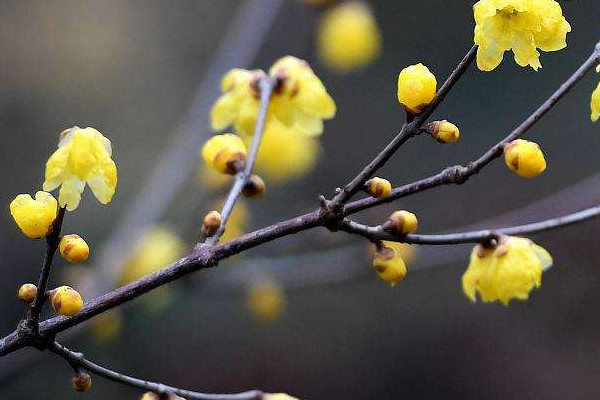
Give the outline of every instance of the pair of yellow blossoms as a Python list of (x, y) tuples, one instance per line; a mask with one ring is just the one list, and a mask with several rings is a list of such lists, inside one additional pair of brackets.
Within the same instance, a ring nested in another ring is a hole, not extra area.
[[(72, 212), (79, 206), (82, 194), (87, 183), (100, 203), (106, 204), (110, 202), (116, 190), (117, 180), (117, 169), (112, 157), (111, 142), (98, 131), (92, 128), (83, 129), (75, 127), (61, 133), (58, 148), (51, 156), (46, 164), (45, 181), (43, 185), (44, 192), (37, 192), (34, 200), (29, 194), (21, 194), (14, 199), (10, 206), (11, 214), (24, 234), (31, 238), (41, 238), (48, 235), (56, 218), (58, 205)], [(60, 187), (58, 203), (52, 195), (48, 192), (56, 189)]]

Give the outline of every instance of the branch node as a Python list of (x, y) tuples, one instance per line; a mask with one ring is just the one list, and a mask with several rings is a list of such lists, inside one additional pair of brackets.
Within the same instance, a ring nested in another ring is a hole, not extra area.
[(446, 168), (442, 173), (442, 178), (444, 182), (458, 184), (462, 184), (466, 182), (468, 178), (469, 168), (461, 165), (457, 165), (450, 167)]

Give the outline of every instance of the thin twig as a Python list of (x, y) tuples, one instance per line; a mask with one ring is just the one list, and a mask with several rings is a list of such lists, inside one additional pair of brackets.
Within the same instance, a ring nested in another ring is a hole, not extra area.
[(345, 215), (350, 215), (363, 210), (374, 207), (380, 204), (391, 202), (400, 198), (430, 189), (445, 184), (462, 184), (470, 177), (478, 172), (495, 159), (501, 156), (505, 145), (523, 135), (531, 128), (548, 112), (591, 70), (600, 62), (600, 43), (598, 43), (593, 52), (583, 64), (545, 101), (525, 120), (509, 134), (477, 159), (465, 165), (456, 165), (431, 176), (394, 189), (389, 197), (377, 199), (371, 198), (364, 198), (348, 204), (345, 208)]
[(479, 243), (487, 241), (501, 234), (508, 235), (527, 235), (563, 227), (591, 219), (600, 216), (600, 206), (595, 206), (577, 212), (533, 223), (503, 228), (493, 229), (487, 229), (457, 233), (441, 234), (410, 234), (403, 236), (395, 235), (382, 229), (381, 226), (373, 227), (365, 225), (346, 219), (339, 228), (349, 233), (360, 235), (370, 240), (382, 240), (422, 245), (451, 245), (465, 243)]
[(153, 392), (157, 394), (166, 394), (170, 393), (185, 397), (188, 400), (260, 400), (264, 398), (264, 393), (257, 390), (234, 394), (210, 394), (191, 391), (140, 379), (125, 375), (94, 363), (89, 360), (81, 353), (74, 352), (55, 341), (50, 348), (51, 351), (68, 361), (71, 366), (82, 368), (89, 372), (115, 382), (120, 383), (146, 391)]
[(43, 261), (38, 282), (36, 296), (27, 316), (28, 323), (33, 324), (29, 326), (37, 332), (39, 317), (46, 299), (46, 290), (54, 257), (59, 246), (62, 227), (66, 210), (65, 208), (60, 207), (58, 211), (57, 216), (52, 226), (52, 231), (46, 238), (47, 249)]
[(367, 180), (390, 159), (401, 146), (413, 137), (419, 134), (422, 126), (429, 117), (438, 107), (452, 88), (463, 75), (474, 60), (477, 52), (477, 47), (475, 44), (466, 54), (450, 75), (445, 82), (440, 88), (432, 102), (412, 121), (404, 124), (401, 130), (395, 137), (370, 163), (331, 200), (329, 206), (333, 209), (346, 203), (356, 192), (360, 191)]
[(240, 196), (244, 187), (248, 180), (252, 172), (256, 159), (264, 131), (269, 103), (274, 86), (274, 80), (266, 76), (259, 79), (258, 85), (260, 92), (260, 108), (258, 114), (251, 146), (249, 154), (246, 161), (244, 169), (236, 175), (235, 181), (231, 188), (226, 200), (221, 211), (222, 222), (217, 232), (211, 237), (206, 240), (207, 244), (212, 245), (216, 244), (225, 231), (227, 223)]

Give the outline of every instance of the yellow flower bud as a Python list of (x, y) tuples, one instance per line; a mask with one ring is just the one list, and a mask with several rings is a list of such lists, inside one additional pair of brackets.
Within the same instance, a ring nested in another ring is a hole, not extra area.
[(282, 313), (285, 307), (285, 294), (283, 288), (273, 281), (264, 281), (252, 284), (249, 288), (247, 295), (247, 306), (252, 315), (263, 322), (271, 322), (277, 319)]
[(92, 385), (92, 380), (89, 374), (88, 374), (84, 372), (78, 372), (72, 379), (72, 383), (75, 390), (75, 391), (80, 392), (86, 392), (90, 390)]
[(69, 234), (71, 235), (66, 235), (61, 238), (59, 246), (59, 250), (62, 258), (69, 262), (74, 263), (81, 263), (87, 260), (89, 255), (90, 251), (89, 247), (83, 238), (76, 234)]
[(397, 235), (405, 235), (415, 231), (418, 227), (418, 220), (415, 214), (405, 210), (401, 210), (393, 213), (384, 224), (382, 224), (383, 229), (389, 232), (391, 232)]
[(462, 278), (463, 291), (471, 301), (475, 301), (478, 292), (484, 302), (500, 301), (506, 305), (513, 299), (527, 300), (532, 289), (542, 286), (541, 285), (542, 272), (551, 267), (552, 263), (552, 257), (543, 247), (534, 244), (531, 240), (517, 237), (504, 237), (500, 238), (499, 243), (494, 247), (475, 246), (471, 254), (470, 263)]
[(266, 190), (266, 186), (264, 180), (260, 176), (253, 174), (249, 178), (243, 188), (242, 193), (245, 197), (252, 198), (257, 198), (263, 195)]
[(147, 392), (143, 394), (143, 396), (139, 399), (142, 400), (158, 400), (160, 399), (158, 395), (152, 392)]
[(392, 188), (391, 183), (387, 180), (379, 177), (375, 177), (366, 182), (365, 187), (366, 192), (370, 195), (375, 198), (384, 198), (389, 196), (391, 192)]
[(440, 143), (453, 143), (459, 140), (460, 134), (458, 127), (452, 123), (445, 120), (440, 121), (435, 121), (430, 123), (425, 126), (424, 130), (431, 135), (434, 139)]
[(269, 394), (265, 395), (265, 400), (300, 400), (295, 397), (293, 397), (284, 393), (279, 393), (275, 394)]
[(592, 94), (590, 106), (591, 108), (591, 120), (594, 122), (598, 121), (599, 118), (600, 120), (600, 84), (599, 82), (596, 88), (593, 92)]
[(42, 238), (51, 233), (54, 221), (57, 216), (58, 203), (52, 195), (46, 192), (38, 191), (35, 195), (35, 200), (28, 194), (22, 194), (17, 196), (10, 204), (10, 211), (14, 220), (24, 234), (28, 237), (33, 239)]
[(377, 272), (380, 278), (387, 282), (393, 287), (405, 277), (407, 269), (404, 261), (393, 248), (385, 247), (376, 252), (373, 261), (373, 266)]
[(35, 298), (37, 293), (37, 289), (36, 285), (30, 283), (26, 283), (26, 284), (21, 285), (18, 291), (18, 298), (23, 301), (27, 303), (29, 303), (33, 302)]
[(222, 220), (221, 214), (217, 211), (213, 210), (206, 214), (203, 220), (202, 228), (201, 230), (202, 236), (206, 237), (210, 237), (214, 235), (221, 226)]
[(435, 76), (431, 73), (427, 67), (420, 63), (403, 69), (400, 73), (398, 79), (398, 100), (411, 114), (419, 114), (424, 108), (428, 106), (435, 97), (436, 93), (437, 82)]
[(242, 167), (247, 155), (246, 147), (243, 141), (240, 137), (233, 134), (224, 134), (214, 136), (206, 142), (202, 149), (202, 157), (207, 165), (222, 173), (232, 175), (238, 172)]
[(361, 1), (348, 1), (330, 9), (323, 16), (320, 23), (317, 39), (319, 55), (326, 65), (340, 72), (347, 72), (368, 65), (379, 56), (381, 48), (381, 35), (375, 18), (369, 5)]
[(68, 286), (61, 286), (50, 292), (50, 300), (55, 311), (60, 314), (66, 316), (74, 316), (80, 311), (83, 306), (83, 300), (80, 294), (72, 288)]
[(517, 139), (505, 146), (504, 150), (505, 162), (508, 167), (519, 176), (527, 178), (535, 177), (542, 173), (546, 168), (546, 162), (542, 151), (537, 143), (521, 139)]

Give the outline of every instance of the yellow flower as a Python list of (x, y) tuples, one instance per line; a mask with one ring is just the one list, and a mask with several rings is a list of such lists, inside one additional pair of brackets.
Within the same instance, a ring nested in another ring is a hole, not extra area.
[(277, 61), (270, 69), (269, 76), (278, 79), (280, 83), (271, 99), (270, 113), (285, 125), (307, 136), (316, 136), (321, 134), (323, 130), (323, 120), (334, 118), (336, 111), (336, 104), (321, 81), (315, 74), (307, 62), (292, 56), (285, 56)]
[(249, 288), (247, 294), (247, 306), (252, 315), (263, 322), (271, 322), (277, 319), (282, 313), (285, 307), (285, 294), (283, 288), (275, 282), (266, 280), (257, 283), (253, 283)]
[(434, 98), (436, 93), (437, 81), (435, 77), (426, 66), (421, 63), (404, 68), (400, 73), (398, 79), (398, 92), (397, 90), (398, 101), (410, 112), (414, 114), (420, 113)]
[(27, 303), (32, 303), (35, 298), (37, 294), (37, 286), (33, 284), (29, 283), (28, 283), (21, 285), (18, 291), (18, 298), (23, 301)]
[(377, 272), (380, 278), (388, 283), (393, 287), (404, 278), (407, 272), (407, 269), (404, 261), (398, 252), (394, 248), (384, 247), (384, 248), (376, 252), (373, 259), (373, 266)]
[(112, 150), (110, 141), (98, 131), (90, 127), (83, 129), (75, 127), (62, 133), (58, 148), (47, 161), (45, 175), (44, 190), (51, 191), (62, 185), (59, 196), (59, 203), (62, 208), (66, 206), (69, 211), (75, 210), (78, 206), (86, 183), (89, 185), (97, 199), (103, 204), (108, 204), (112, 199), (116, 190), (117, 180), (117, 166), (111, 158)]
[(417, 230), (418, 226), (418, 220), (415, 214), (405, 210), (401, 210), (399, 211), (395, 211), (382, 226), (384, 230), (391, 232), (397, 235), (405, 235), (413, 232)]
[(318, 35), (318, 49), (321, 59), (330, 67), (341, 72), (346, 72), (370, 64), (379, 56), (381, 47), (381, 35), (376, 21), (370, 7), (362, 1), (348, 1), (337, 6), (326, 12), (320, 23)]
[(144, 277), (153, 273), (167, 266), (181, 258), (185, 251), (185, 246), (179, 237), (175, 233), (165, 228), (157, 227), (142, 235), (135, 246), (121, 273), (121, 284), (126, 284)]
[(143, 396), (139, 399), (142, 400), (159, 400), (159, 396), (156, 394), (152, 392), (147, 392), (143, 394)]
[(499, 301), (507, 305), (511, 299), (527, 300), (531, 290), (541, 286), (541, 274), (552, 265), (552, 257), (546, 250), (527, 239), (516, 237), (503, 237), (496, 248), (485, 248), (481, 245), (476, 245), (472, 252), (469, 266), (462, 278), (463, 291), (472, 301), (476, 301), (476, 292), (480, 293), (481, 299), (485, 302)]
[(453, 143), (459, 140), (460, 136), (460, 132), (458, 127), (454, 124), (445, 120), (440, 121), (435, 121), (426, 125), (425, 127), (425, 131), (431, 134), (431, 135), (437, 142), (442, 143)]
[(14, 220), (24, 234), (28, 237), (33, 239), (42, 238), (51, 233), (53, 223), (57, 216), (57, 209), (58, 207), (56, 199), (50, 194), (46, 192), (38, 191), (35, 196), (35, 200), (28, 194), (22, 194), (17, 196), (10, 204), (10, 211)]
[[(598, 121), (599, 118), (600, 120), (600, 84), (599, 82), (596, 88), (593, 92), (592, 94), (590, 106), (591, 108), (591, 120), (594, 122)], [(600, 72), (600, 65), (599, 65), (595, 71)]]
[(206, 164), (220, 173), (232, 175), (238, 172), (246, 158), (247, 154), (246, 147), (243, 141), (239, 136), (230, 133), (213, 136), (205, 143), (202, 149), (202, 156)]
[(542, 151), (537, 143), (521, 139), (517, 139), (510, 143), (504, 148), (505, 164), (514, 172), (521, 177), (530, 178), (535, 177), (542, 173), (546, 168), (546, 162)]
[(55, 311), (60, 314), (66, 316), (74, 316), (80, 311), (83, 306), (83, 300), (80, 294), (72, 288), (68, 286), (62, 286), (53, 290), (50, 295), (50, 301)]
[(388, 197), (391, 193), (392, 187), (391, 183), (387, 180), (379, 177), (375, 177), (365, 182), (365, 189), (368, 194), (375, 198), (383, 198)]
[(87, 260), (89, 255), (90, 251), (89, 247), (83, 238), (75, 234), (66, 235), (61, 238), (59, 245), (59, 250), (62, 257), (67, 261), (73, 263), (81, 263)]
[(255, 164), (255, 168), (258, 173), (266, 179), (269, 184), (274, 183), (281, 183), (304, 176), (315, 167), (320, 148), (319, 143), (317, 139), (296, 133), (275, 119), (271, 119), (267, 125), (261, 143)]
[(571, 27), (562, 14), (561, 6), (554, 0), (481, 0), (474, 5), (474, 16), (476, 24), (474, 32), (474, 41), (478, 45), (477, 62), (479, 69), (486, 71), (491, 71), (499, 65), (503, 58), (504, 52), (512, 49), (516, 63), (522, 67), (531, 66), (535, 71), (542, 66), (539, 60), (540, 53), (536, 49), (548, 52), (563, 49), (566, 45), (566, 34), (571, 31)]

